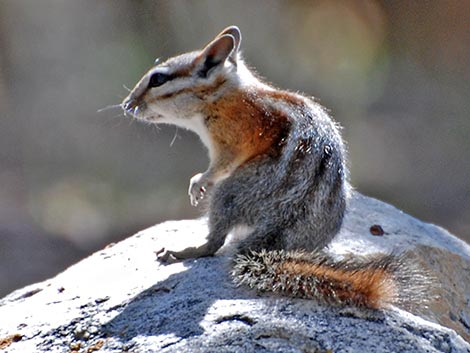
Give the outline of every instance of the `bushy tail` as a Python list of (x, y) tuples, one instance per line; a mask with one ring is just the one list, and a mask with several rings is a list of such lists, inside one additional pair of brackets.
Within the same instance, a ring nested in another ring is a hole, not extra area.
[(353, 257), (338, 261), (333, 260), (330, 255), (323, 252), (287, 251), (263, 251), (253, 252), (248, 255), (236, 255), (234, 259), (234, 265), (232, 273), (234, 281), (237, 285), (245, 285), (260, 292), (274, 292), (282, 295), (301, 298), (315, 299), (338, 305), (350, 305), (375, 309), (387, 308), (391, 305), (398, 305), (404, 307), (411, 307), (417, 304), (425, 304), (430, 298), (428, 290), (432, 281), (416, 263), (417, 262), (405, 254), (398, 255), (394, 254), (385, 255), (381, 254), (364, 257)]

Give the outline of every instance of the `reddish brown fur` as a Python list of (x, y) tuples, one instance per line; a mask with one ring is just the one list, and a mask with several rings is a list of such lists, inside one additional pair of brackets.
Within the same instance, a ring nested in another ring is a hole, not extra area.
[(289, 116), (284, 112), (273, 108), (266, 99), (254, 91), (250, 92), (236, 90), (225, 95), (217, 101), (206, 105), (207, 116), (206, 123), (216, 149), (220, 153), (230, 153), (237, 165), (241, 164), (261, 154), (279, 155), (284, 139), (288, 134), (291, 123)]
[(171, 74), (175, 76), (176, 77), (188, 77), (192, 75), (194, 67), (195, 67), (195, 63), (194, 62), (190, 65), (184, 66), (176, 70)]
[(320, 286), (319, 290), (321, 291), (324, 298), (331, 298), (334, 296), (341, 302), (347, 303), (374, 309), (379, 309), (385, 307), (396, 299), (397, 294), (397, 290), (392, 279), (388, 273), (381, 269), (371, 269), (350, 270), (334, 268), (333, 267), (319, 264), (316, 265), (309, 262), (291, 261), (282, 263), (278, 266), (278, 274), (283, 274), (288, 273), (298, 276), (313, 277), (326, 282), (325, 286)]
[(272, 99), (282, 101), (289, 104), (293, 106), (301, 106), (305, 104), (303, 100), (296, 95), (291, 93), (287, 91), (277, 90), (262, 90), (262, 94), (268, 97), (271, 97)]

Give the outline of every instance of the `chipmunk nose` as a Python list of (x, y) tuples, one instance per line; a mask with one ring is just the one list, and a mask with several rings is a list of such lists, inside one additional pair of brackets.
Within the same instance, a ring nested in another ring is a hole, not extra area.
[(130, 97), (128, 97), (122, 102), (121, 107), (126, 111), (131, 111), (134, 107), (134, 100)]
[(125, 114), (129, 113), (135, 117), (146, 109), (147, 106), (145, 102), (141, 101), (141, 99), (130, 96), (129, 96), (121, 103), (121, 107), (124, 111), (124, 115)]

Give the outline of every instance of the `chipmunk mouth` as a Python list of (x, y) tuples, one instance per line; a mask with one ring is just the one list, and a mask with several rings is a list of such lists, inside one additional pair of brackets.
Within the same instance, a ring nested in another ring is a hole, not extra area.
[(147, 109), (147, 104), (144, 102), (137, 102), (133, 99), (127, 98), (122, 102), (121, 107), (124, 111), (124, 115), (130, 114), (133, 117), (137, 119), (145, 119), (145, 112)]
[(147, 110), (147, 105), (144, 101), (140, 104), (133, 104), (132, 101), (126, 101), (121, 104), (121, 108), (123, 109), (125, 117), (129, 114), (132, 118), (143, 121), (151, 122), (155, 123), (164, 118), (164, 116), (158, 113), (152, 112)]

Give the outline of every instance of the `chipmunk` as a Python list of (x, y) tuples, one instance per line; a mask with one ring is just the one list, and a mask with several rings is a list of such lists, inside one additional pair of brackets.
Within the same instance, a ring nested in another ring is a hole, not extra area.
[(247, 285), (260, 291), (272, 291), (295, 297), (316, 298), (333, 303), (378, 309), (404, 301), (415, 291), (403, 285), (415, 271), (401, 256), (385, 255), (336, 261), (323, 250), (338, 232), (341, 226), (347, 203), (349, 188), (344, 145), (337, 125), (322, 106), (309, 97), (276, 88), (260, 79), (243, 61), (240, 50), (241, 34), (237, 26), (229, 26), (202, 49), (174, 57), (151, 68), (142, 78), (122, 103), (122, 109), (137, 119), (157, 124), (163, 123), (172, 124), (194, 131), (207, 147), (210, 159), (209, 169), (191, 178), (189, 189), (190, 202), (196, 207), (201, 201), (208, 203), (209, 231), (206, 243), (198, 247), (189, 247), (181, 251), (164, 250), (159, 257), (162, 262), (212, 256), (223, 246), (227, 236), (235, 226), (247, 225), (251, 233), (244, 239), (239, 241), (233, 260), (232, 276), (237, 285)]

